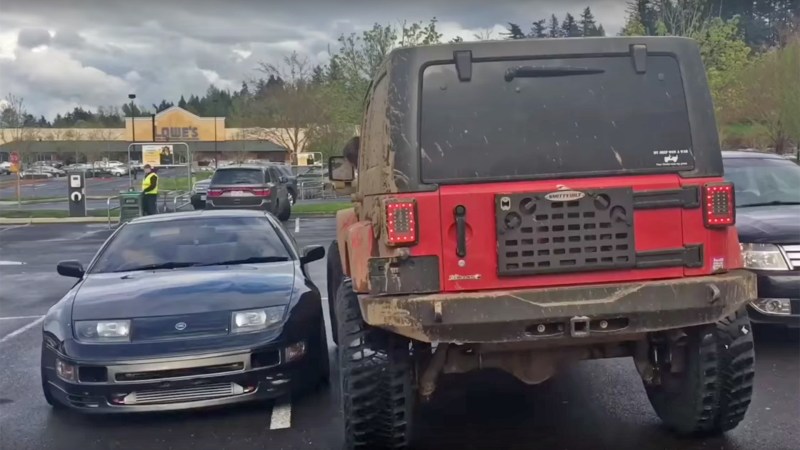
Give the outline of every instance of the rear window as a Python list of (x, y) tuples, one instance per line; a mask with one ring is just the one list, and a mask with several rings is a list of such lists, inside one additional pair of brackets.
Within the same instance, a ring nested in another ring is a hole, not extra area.
[(263, 170), (257, 169), (250, 169), (238, 168), (236, 169), (218, 169), (213, 175), (211, 183), (217, 185), (255, 184), (262, 184), (266, 182)]
[(647, 56), (645, 73), (637, 73), (629, 56), (506, 61), (473, 61), (471, 81), (459, 81), (455, 64), (431, 65), (423, 70), (420, 127), (422, 181), (442, 183), (470, 180), (493, 180), (679, 171), (694, 169), (694, 160), (685, 95), (677, 60), (670, 56)]

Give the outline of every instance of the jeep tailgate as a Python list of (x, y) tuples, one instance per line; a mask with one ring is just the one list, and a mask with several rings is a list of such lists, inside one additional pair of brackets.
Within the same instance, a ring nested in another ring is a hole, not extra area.
[(652, 193), (661, 192), (661, 199), (685, 195), (677, 175), (649, 175), (645, 176), (481, 184), (440, 187), (441, 218), (443, 242), (442, 266), (444, 291), (499, 289), (672, 278), (683, 276), (686, 264), (703, 264), (701, 247), (685, 246), (683, 236), (683, 210), (680, 205), (653, 209)]

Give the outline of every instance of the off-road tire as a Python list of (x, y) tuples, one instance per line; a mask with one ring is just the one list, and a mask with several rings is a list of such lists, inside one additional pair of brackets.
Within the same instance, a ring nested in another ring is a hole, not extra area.
[(340, 255), (337, 241), (333, 241), (330, 245), (327, 254), (327, 285), (329, 312), (332, 334), (332, 339), (338, 346), (338, 325), (335, 308), (335, 302), (339, 287), (341, 285), (344, 275), (341, 265)]
[(349, 450), (364, 449), (405, 449), (409, 445), (415, 398), (412, 381), (413, 377), (408, 339), (368, 326), (362, 319), (357, 299), (349, 279), (344, 279), (337, 292), (336, 305), (340, 344), (337, 348), (341, 385), (340, 391), (345, 429), (345, 448)]
[(661, 372), (661, 385), (645, 385), (648, 396), (655, 411), (665, 424), (676, 433), (683, 436), (701, 436), (716, 435), (735, 428), (743, 419), (751, 400), (753, 386), (755, 355), (752, 329), (746, 308), (742, 309), (714, 324), (695, 328), (687, 332), (686, 359), (685, 370), (677, 374)]

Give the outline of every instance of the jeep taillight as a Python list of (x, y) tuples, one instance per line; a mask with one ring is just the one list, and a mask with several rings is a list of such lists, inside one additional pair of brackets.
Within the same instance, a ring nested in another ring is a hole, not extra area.
[(706, 227), (724, 227), (734, 225), (735, 221), (735, 204), (734, 187), (732, 183), (715, 183), (713, 184), (706, 184), (703, 189), (704, 222)]
[(394, 246), (410, 245), (416, 243), (417, 239), (416, 203), (412, 200), (391, 200), (386, 202), (385, 207), (387, 238), (387, 245)]

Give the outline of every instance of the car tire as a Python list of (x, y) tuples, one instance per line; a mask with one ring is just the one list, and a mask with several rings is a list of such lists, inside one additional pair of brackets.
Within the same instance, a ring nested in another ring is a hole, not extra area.
[(52, 395), (51, 388), (48, 383), (45, 375), (45, 371), (44, 367), (41, 367), (41, 383), (43, 395), (47, 403), (51, 406), (53, 410), (58, 411), (66, 410), (66, 406), (64, 405)]
[(687, 330), (687, 339), (684, 370), (678, 374), (660, 369), (661, 382), (657, 385), (645, 385), (648, 397), (656, 413), (668, 427), (680, 436), (702, 436), (717, 435), (735, 428), (743, 419), (750, 403), (753, 387), (755, 355), (752, 329), (746, 307), (714, 324)]
[(331, 324), (332, 336), (334, 343), (338, 345), (338, 329), (337, 320), (335, 312), (335, 301), (339, 287), (344, 277), (338, 245), (337, 241), (333, 241), (330, 245), (327, 254), (327, 287), (328, 297), (329, 315)]
[(338, 333), (342, 344), (337, 347), (337, 357), (340, 370), (340, 398), (344, 419), (345, 448), (349, 450), (383, 448), (404, 449), (409, 447), (412, 428), (415, 394), (412, 382), (413, 378), (409, 342), (404, 338), (367, 325), (362, 319), (357, 296), (353, 291), (351, 281), (345, 278), (337, 291), (336, 310), (338, 317)]
[(291, 206), (288, 200), (279, 200), (277, 210), (277, 218), (281, 221), (286, 221), (290, 219), (291, 213)]
[(294, 389), (294, 393), (301, 395), (308, 394), (318, 389), (328, 385), (330, 380), (330, 363), (324, 319), (320, 314), (318, 327), (318, 332), (313, 335), (309, 341), (309, 350), (307, 355), (309, 367), (307, 372), (308, 376)]

